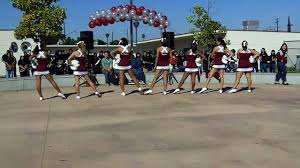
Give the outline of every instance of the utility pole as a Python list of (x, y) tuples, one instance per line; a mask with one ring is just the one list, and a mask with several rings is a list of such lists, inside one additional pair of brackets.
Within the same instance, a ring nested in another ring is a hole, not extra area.
[(291, 22), (290, 17), (289, 15), (288, 20), (287, 31), (290, 32), (292, 31), (292, 28), (293, 24)]
[[(133, 51), (132, 53), (133, 49), (133, 20), (131, 17), (130, 24), (130, 39), (131, 53), (131, 57), (133, 53)], [(133, 3), (133, 0), (130, 0), (130, 4), (132, 7)]]
[(208, 0), (208, 7), (207, 8), (208, 16), (210, 16), (211, 2), (211, 0)]
[(276, 18), (276, 23), (275, 21), (276, 25), (276, 29), (278, 33), (279, 31), (279, 18)]

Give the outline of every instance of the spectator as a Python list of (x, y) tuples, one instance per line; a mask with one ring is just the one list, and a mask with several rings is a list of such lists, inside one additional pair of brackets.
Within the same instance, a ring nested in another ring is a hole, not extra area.
[(145, 76), (143, 72), (143, 66), (142, 62), (143, 62), (139, 52), (135, 54), (132, 60), (132, 69), (134, 74), (138, 80), (141, 84), (145, 84)]
[(275, 83), (276, 84), (281, 84), (279, 83), (280, 79), (282, 80), (282, 84), (285, 85), (290, 85), (285, 81), (287, 81), (286, 77), (287, 73), (286, 67), (287, 61), (287, 57), (288, 47), (286, 43), (283, 43), (283, 44), (280, 49), (276, 55), (278, 71), (276, 76)]
[(270, 60), (271, 58), (271, 62), (269, 66), (270, 67), (270, 71), (271, 73), (275, 73), (276, 61), (276, 54), (275, 50), (272, 50), (271, 53), (270, 58), (271, 56)]
[(229, 73), (230, 72), (236, 72), (237, 66), (237, 59), (236, 52), (233, 48), (231, 51), (233, 54), (233, 56), (229, 58), (228, 63), (229, 66), (227, 68)]
[(102, 72), (105, 76), (105, 80), (106, 84), (110, 85), (111, 81), (110, 83), (110, 76), (112, 75), (113, 61), (110, 57), (110, 53), (109, 51), (105, 51), (104, 56), (104, 57), (101, 61), (102, 68)]
[(21, 56), (18, 62), (18, 63), (19, 68), (20, 76), (23, 77), (29, 76), (29, 62), (27, 62), (24, 56)]
[(2, 62), (5, 64), (6, 68), (6, 76), (7, 80), (9, 78), (13, 78), (14, 76), (14, 71), (16, 63), (16, 60), (12, 54), (12, 52), (8, 50), (7, 49), (7, 53), (2, 56)]
[(172, 54), (171, 62), (170, 63), (172, 66), (172, 71), (176, 70), (175, 71), (178, 69), (177, 66), (178, 62), (178, 58), (179, 54), (178, 56), (178, 51), (173, 51)]
[(143, 62), (145, 66), (145, 68), (147, 71), (148, 72), (153, 70), (153, 64), (154, 66), (152, 59), (152, 58), (150, 54), (150, 52), (147, 52), (144, 58), (143, 57)]
[(179, 72), (184, 72), (185, 66), (184, 65), (185, 59), (185, 55), (183, 51), (181, 51), (179, 52), (178, 61), (178, 66)]
[(266, 52), (265, 48), (262, 48), (260, 55), (261, 61), (261, 69), (263, 73), (267, 73), (268, 72), (267, 68), (268, 70), (268, 62), (270, 62), (268, 59), (269, 57), (267, 53)]

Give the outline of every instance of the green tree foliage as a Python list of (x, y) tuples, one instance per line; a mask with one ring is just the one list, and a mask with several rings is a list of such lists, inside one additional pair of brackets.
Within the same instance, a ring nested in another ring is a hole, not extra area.
[(74, 45), (79, 41), (70, 37), (68, 37), (65, 39), (63, 44), (66, 45)]
[(62, 25), (66, 17), (65, 9), (59, 6), (53, 4), (60, 0), (11, 0), (13, 7), (22, 11), (23, 11), (23, 16), (18, 27), (17, 27), (15, 31), (15, 35), (17, 39), (33, 38), (34, 40), (38, 36), (46, 42), (50, 39), (56, 38), (57, 39), (63, 37), (62, 29)]
[(118, 45), (119, 44), (119, 40), (115, 40), (111, 42), (110, 41), (110, 45)]
[(104, 40), (98, 39), (97, 42), (98, 45), (106, 45), (106, 42), (102, 41)]
[(194, 37), (199, 43), (201, 45), (204, 47), (211, 47), (215, 45), (216, 43), (216, 39), (219, 37), (223, 37), (226, 33), (226, 27), (222, 26), (220, 22), (215, 21), (210, 17), (205, 9), (199, 5), (196, 5), (193, 9), (193, 16), (189, 16), (187, 17), (187, 21), (193, 24), (198, 29), (194, 29), (190, 31), (193, 33)]

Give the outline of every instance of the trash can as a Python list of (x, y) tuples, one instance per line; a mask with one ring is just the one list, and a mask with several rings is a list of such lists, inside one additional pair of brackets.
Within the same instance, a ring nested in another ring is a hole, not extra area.
[(300, 54), (298, 55), (296, 55), (296, 69), (299, 70), (300, 70)]

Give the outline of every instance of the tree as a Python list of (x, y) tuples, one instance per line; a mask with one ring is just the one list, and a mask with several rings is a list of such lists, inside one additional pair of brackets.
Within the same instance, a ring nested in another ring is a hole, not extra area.
[(67, 37), (64, 41), (64, 43), (62, 44), (67, 45), (74, 45), (79, 41), (77, 40), (76, 40), (70, 37)]
[(216, 38), (224, 36), (225, 33), (226, 35), (226, 27), (222, 26), (220, 22), (215, 21), (209, 16), (207, 11), (202, 7), (200, 5), (196, 5), (193, 9), (193, 16), (188, 16), (186, 20), (196, 26), (197, 29), (194, 29), (190, 31), (193, 33), (194, 37), (198, 42), (198, 43), (204, 47), (208, 47), (210, 48), (215, 45), (216, 45)]
[(119, 40), (115, 40), (111, 42), (110, 45), (118, 45), (119, 44)]
[(58, 0), (11, 0), (12, 6), (17, 9), (23, 11), (23, 16), (18, 27), (16, 28), (15, 33), (15, 37), (18, 39), (32, 38), (35, 39), (38, 37), (43, 41), (47, 43), (51, 39), (56, 39), (55, 43), (59, 38), (63, 37), (62, 29), (62, 25), (66, 17), (66, 13), (64, 8), (54, 5)]
[(104, 40), (98, 39), (97, 42), (98, 45), (106, 45), (106, 42), (102, 41)]

